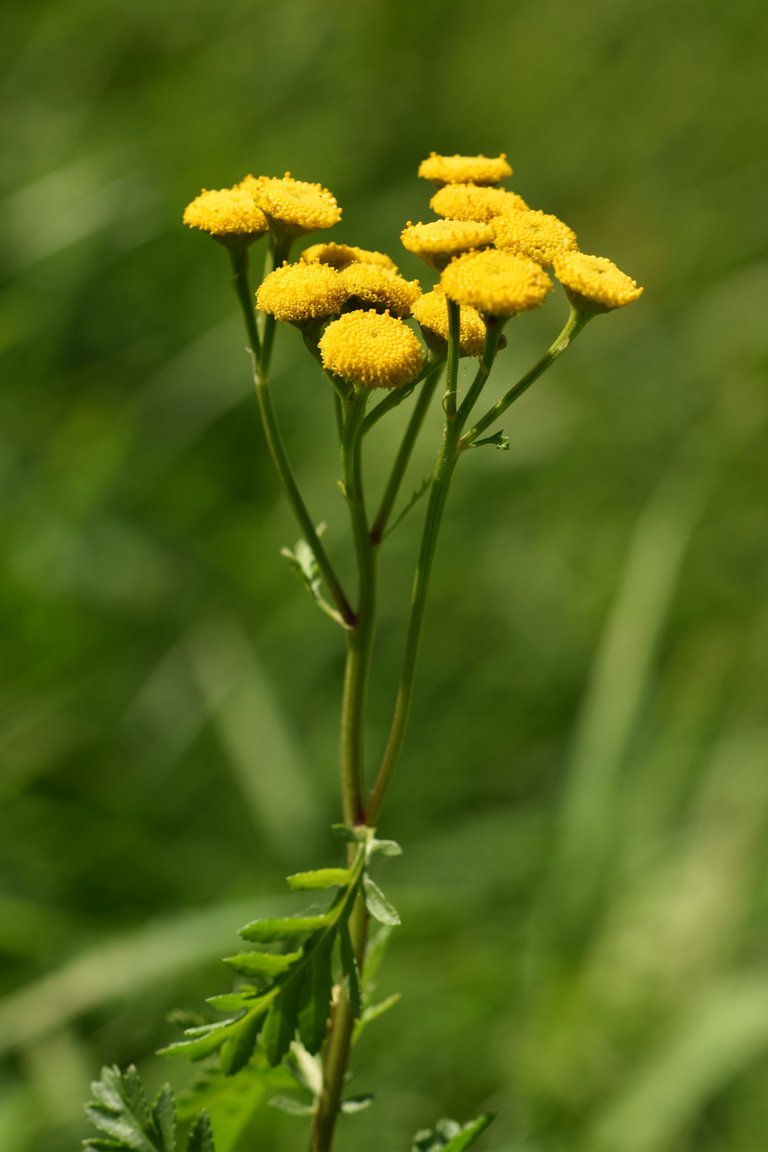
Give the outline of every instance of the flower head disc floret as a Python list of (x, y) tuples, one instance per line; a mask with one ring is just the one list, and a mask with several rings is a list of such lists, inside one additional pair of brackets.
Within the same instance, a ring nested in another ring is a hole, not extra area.
[(281, 235), (292, 237), (333, 226), (341, 219), (341, 209), (332, 193), (318, 183), (310, 183), (294, 179), (289, 172), (281, 178), (247, 176), (238, 186), (251, 194), (254, 201), (267, 217), (273, 231)]
[(408, 281), (394, 270), (373, 264), (351, 263), (340, 274), (348, 295), (348, 306), (351, 307), (353, 301), (359, 302), (358, 306), (364, 305), (390, 311), (394, 316), (405, 317), (411, 315), (411, 307), (421, 294), (418, 280)]
[(556, 256), (577, 249), (577, 239), (575, 233), (555, 216), (539, 211), (528, 210), (501, 215), (493, 221), (496, 247), (531, 259), (544, 266), (550, 266)]
[(350, 245), (331, 243), (312, 244), (302, 252), (301, 259), (306, 262), (327, 264), (341, 271), (352, 264), (359, 263), (375, 265), (397, 271), (397, 267), (395, 263), (387, 254), (373, 250), (369, 250)]
[(444, 268), (453, 258), (464, 252), (489, 246), (493, 241), (493, 230), (490, 224), (481, 222), (443, 219), (426, 223), (409, 223), (400, 235), (404, 247), (438, 269)]
[(453, 261), (442, 274), (441, 283), (447, 296), (461, 305), (475, 307), (483, 316), (504, 317), (539, 307), (552, 287), (551, 280), (539, 265), (531, 260), (506, 252), (487, 250), (465, 255)]
[(504, 213), (527, 209), (527, 205), (523, 199), (513, 192), (498, 188), (466, 183), (446, 184), (438, 190), (430, 200), (430, 207), (439, 216), (454, 219), (487, 222)]
[(203, 230), (218, 238), (238, 237), (253, 240), (265, 233), (268, 229), (267, 218), (248, 193), (238, 188), (203, 190), (184, 210), (183, 221), (187, 226)]
[(636, 301), (644, 289), (608, 259), (576, 252), (570, 252), (557, 257), (554, 262), (554, 273), (564, 288), (571, 301), (578, 310), (586, 314), (609, 311)]
[[(424, 294), (413, 305), (412, 316), (420, 325), (429, 344), (444, 352), (449, 336), (449, 324), (447, 298), (441, 287), (437, 286), (434, 290)], [(460, 356), (479, 356), (483, 352), (486, 334), (486, 326), (480, 314), (473, 307), (465, 306), (460, 309)]]
[(269, 274), (259, 287), (256, 298), (258, 308), (281, 321), (302, 324), (327, 317), (339, 312), (348, 295), (340, 273), (330, 266), (320, 264), (286, 263)]
[(513, 174), (505, 153), (494, 158), (482, 155), (470, 156), (457, 155), (445, 156), (432, 152), (428, 158), (420, 163), (418, 175), (438, 185), (460, 183), (483, 185), (494, 185)]
[(326, 371), (362, 388), (397, 388), (411, 383), (420, 373), (424, 360), (424, 351), (417, 337), (404, 322), (386, 313), (360, 310), (344, 314), (327, 327), (318, 345), (323, 365)]

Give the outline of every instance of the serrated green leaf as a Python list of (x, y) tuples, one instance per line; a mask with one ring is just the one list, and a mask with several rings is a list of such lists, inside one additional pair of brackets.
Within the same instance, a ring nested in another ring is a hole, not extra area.
[(240, 974), (246, 976), (273, 976), (285, 971), (293, 965), (303, 954), (299, 951), (287, 953), (277, 953), (247, 952), (224, 958), (223, 962)]
[(349, 869), (337, 868), (327, 868), (318, 870), (295, 873), (287, 877), (288, 886), (293, 890), (316, 890), (348, 886), (352, 879), (352, 874)]
[(488, 1128), (495, 1118), (496, 1113), (485, 1113), (464, 1125), (446, 1144), (444, 1152), (464, 1152), (472, 1146), (483, 1132)]
[(289, 977), (272, 1003), (263, 1028), (262, 1041), (268, 1062), (273, 1067), (279, 1064), (287, 1052), (296, 1031), (299, 994), (301, 985), (300, 979)]
[(354, 1018), (359, 1019), (362, 1013), (362, 999), (358, 966), (347, 923), (345, 920), (339, 927), (340, 957), (342, 971), (347, 983), (347, 993)]
[(355, 1097), (348, 1098), (342, 1101), (340, 1107), (341, 1112), (345, 1114), (354, 1114), (363, 1111), (371, 1105), (374, 1099), (373, 1094), (366, 1094)]
[(302, 1102), (293, 1098), (284, 1096), (275, 1096), (268, 1100), (268, 1106), (276, 1109), (290, 1115), (304, 1117), (312, 1115), (314, 1110), (312, 1104)]
[(83, 1141), (83, 1152), (120, 1152), (120, 1144), (114, 1140), (95, 1138), (88, 1139)]
[(216, 1152), (210, 1121), (207, 1112), (203, 1110), (198, 1116), (189, 1134), (188, 1152)]
[(160, 1146), (172, 1152), (175, 1148), (176, 1119), (174, 1097), (170, 1085), (166, 1084), (159, 1091), (152, 1108), (152, 1120), (155, 1128), (160, 1138)]
[(201, 1060), (217, 1051), (227, 1038), (228, 1029), (236, 1023), (237, 1019), (219, 1022), (215, 1024), (187, 1030), (188, 1038), (171, 1044), (159, 1050), (158, 1055), (183, 1055), (192, 1061)]
[(363, 877), (363, 885), (366, 905), (370, 914), (382, 924), (394, 926), (401, 924), (399, 915), (395, 909), (372, 878), (366, 873)]
[(454, 1120), (444, 1117), (436, 1123), (434, 1131), (425, 1129), (421, 1130), (414, 1136), (411, 1152), (466, 1152), (495, 1119), (495, 1113), (486, 1113), (462, 1126)]
[(117, 1148), (131, 1152), (159, 1152), (157, 1146), (148, 1139), (137, 1122), (130, 1114), (116, 1115), (99, 1107), (86, 1106), (86, 1115), (98, 1130), (107, 1134), (114, 1141)]
[(146, 1128), (150, 1121), (149, 1109), (145, 1092), (140, 1078), (134, 1065), (129, 1065), (122, 1077), (122, 1087), (124, 1098), (133, 1117)]
[(206, 1002), (218, 1011), (229, 1012), (238, 1012), (247, 1011), (254, 1006), (254, 1002), (260, 998), (260, 991), (254, 987), (249, 986), (240, 989), (236, 992), (220, 994), (206, 998)]
[(329, 932), (320, 941), (313, 951), (307, 972), (302, 982), (299, 1004), (298, 1021), (301, 1042), (311, 1055), (318, 1052), (326, 1036), (333, 984), (332, 969), (332, 952), (335, 935)]
[(322, 914), (270, 919), (262, 919), (251, 922), (239, 930), (239, 935), (249, 941), (263, 942), (280, 940), (309, 934), (327, 926), (331, 922), (332, 916), (327, 912)]
[(86, 1141), (86, 1145), (100, 1151), (105, 1148), (118, 1152), (175, 1152), (175, 1119), (173, 1098), (167, 1085), (159, 1095), (151, 1115), (142, 1084), (135, 1067), (130, 1066), (123, 1075), (117, 1067), (103, 1068), (101, 1080), (92, 1084), (92, 1092), (97, 1102), (88, 1104), (85, 1109), (88, 1117), (102, 1135)]
[(227, 1076), (234, 1075), (247, 1064), (254, 1050), (259, 1033), (268, 1009), (265, 1005), (261, 1011), (255, 1010), (247, 1014), (238, 1027), (234, 1029), (221, 1048), (220, 1059), (222, 1070)]

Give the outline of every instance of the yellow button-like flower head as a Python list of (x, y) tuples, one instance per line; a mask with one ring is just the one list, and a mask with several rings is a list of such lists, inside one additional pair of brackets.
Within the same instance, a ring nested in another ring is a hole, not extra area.
[(372, 306), (384, 310), (389, 310), (394, 316), (405, 317), (410, 316), (412, 303), (421, 295), (418, 280), (408, 281), (391, 269), (372, 264), (352, 263), (340, 273), (348, 294), (348, 307)]
[(552, 283), (541, 267), (533, 261), (507, 252), (487, 250), (465, 255), (452, 262), (442, 274), (441, 284), (449, 298), (464, 306), (474, 307), (484, 316), (505, 317), (538, 307), (551, 289)]
[[(412, 314), (424, 331), (425, 337), (430, 345), (444, 352), (449, 336), (449, 325), (447, 299), (443, 290), (438, 286), (432, 291), (421, 296), (413, 305)], [(473, 307), (465, 306), (460, 309), (460, 356), (480, 356), (483, 351), (487, 326), (480, 315)]]
[(247, 176), (238, 187), (250, 193), (254, 201), (265, 214), (273, 231), (282, 236), (292, 237), (333, 226), (341, 219), (341, 210), (332, 193), (321, 185), (297, 180), (288, 173), (282, 178), (260, 177)]
[(451, 156), (443, 156), (432, 152), (428, 158), (420, 163), (418, 175), (438, 185), (458, 183), (465, 183), (483, 185), (494, 185), (513, 174), (505, 153), (497, 157), (455, 155)]
[(387, 254), (354, 246), (334, 243), (319, 243), (308, 247), (301, 253), (301, 259), (306, 262), (327, 264), (342, 271), (351, 264), (358, 263), (371, 264), (397, 271), (397, 267), (395, 263)]
[(529, 258), (544, 266), (551, 266), (555, 257), (578, 247), (575, 233), (554, 215), (531, 210), (509, 213), (496, 218), (493, 222), (496, 247)]
[(248, 193), (238, 188), (215, 190), (204, 190), (185, 208), (183, 222), (190, 227), (200, 229), (225, 242), (236, 238), (249, 243), (269, 230), (267, 218)]
[(333, 268), (323, 264), (286, 263), (268, 275), (259, 287), (256, 298), (258, 308), (279, 320), (300, 325), (338, 313), (347, 297), (347, 292), (340, 274)]
[(318, 344), (324, 369), (361, 388), (396, 388), (410, 384), (419, 374), (424, 364), (424, 351), (416, 335), (403, 321), (385, 313), (360, 310), (344, 314), (328, 326)]
[(580, 311), (587, 314), (609, 311), (626, 305), (638, 299), (644, 289), (608, 259), (576, 252), (569, 252), (557, 257), (554, 263), (554, 272), (575, 307)]
[(455, 219), (487, 222), (503, 213), (527, 209), (527, 205), (523, 199), (513, 192), (498, 188), (465, 183), (446, 184), (438, 190), (430, 201), (430, 207), (439, 216)]
[(436, 268), (442, 269), (455, 257), (464, 252), (489, 246), (493, 241), (493, 230), (490, 224), (481, 222), (443, 219), (427, 223), (408, 224), (401, 234), (401, 241), (407, 250), (417, 255)]

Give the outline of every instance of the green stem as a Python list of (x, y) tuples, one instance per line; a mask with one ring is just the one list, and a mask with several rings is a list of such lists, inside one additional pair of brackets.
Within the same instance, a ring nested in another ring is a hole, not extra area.
[[(364, 392), (353, 392), (343, 403), (343, 432), (341, 444), (342, 478), (350, 515), (357, 559), (359, 594), (354, 626), (347, 631), (347, 649), (341, 715), (340, 755), (342, 808), (344, 820), (350, 827), (364, 823), (364, 720), (375, 623), (376, 599), (376, 554), (370, 540), (364, 496), (362, 473), (363, 426), (367, 396)], [(334, 1010), (322, 1058), (323, 1085), (312, 1122), (310, 1152), (330, 1152), (340, 1107), (354, 1024), (352, 1008), (342, 984)], [(367, 927), (367, 910), (359, 895), (350, 919), (350, 931), (360, 970), (363, 965)], [(350, 853), (357, 850), (350, 844)]]
[(378, 545), (382, 540), (396, 500), (408, 464), (417, 438), (436, 387), (443, 363), (437, 363), (426, 378), (420, 388), (418, 397), (401, 443), (378, 511), (370, 531), (370, 539), (373, 544)]
[[(322, 1088), (312, 1121), (309, 1152), (331, 1152), (336, 1124), (340, 1112), (343, 1089), (348, 1064), (355, 1021), (350, 1003), (342, 983), (339, 987), (339, 997), (333, 1010), (328, 1036), (323, 1051), (323, 1067)], [(350, 917), (350, 934), (361, 972), (367, 933), (367, 913), (363, 899), (359, 895)]]
[(247, 251), (230, 249), (236, 290), (240, 303), (249, 340), (256, 394), (268, 449), (291, 508), (313, 553), (341, 622), (348, 628), (354, 624), (355, 616), (317, 533), (314, 523), (305, 505), (294, 476), (281, 437), (268, 383), (268, 373), (274, 338), (275, 322), (273, 317), (266, 315), (261, 336), (259, 336), (248, 278)]
[(555, 361), (573, 341), (591, 317), (580, 312), (572, 307), (566, 324), (551, 346), (541, 358), (461, 439), (459, 443), (460, 450), (470, 447), (475, 440), (506, 411), (508, 407), (524, 393)]
[(364, 392), (354, 392), (346, 405), (344, 437), (342, 443), (342, 479), (349, 509), (356, 554), (359, 584), (359, 596), (354, 626), (347, 630), (347, 650), (341, 714), (341, 780), (343, 816), (346, 823), (353, 825), (364, 822), (364, 716), (375, 622), (376, 598), (376, 558), (370, 539), (363, 492), (361, 455), (362, 439), (361, 431), (367, 397)]
[(485, 341), (483, 351), (475, 377), (462, 402), (459, 409), (459, 425), (463, 427), (487, 380), (495, 359), (506, 319), (489, 317), (487, 321)]
[(448, 298), (448, 325), (449, 329), (448, 348), (448, 357), (446, 377), (447, 390), (444, 404), (447, 417), (451, 418), (456, 415), (458, 371), (460, 352), (460, 305)]
[[(447, 364), (446, 395), (444, 403), (445, 421), (441, 446), (432, 480), (412, 592), (411, 608), (403, 663), (391, 728), (377, 777), (366, 810), (366, 824), (375, 826), (400, 755), (411, 706), (418, 653), (422, 631), (429, 585), (439, 530), (451, 481), (459, 456), (458, 446), (461, 427), (456, 409), (456, 399), (459, 359), (459, 330), (457, 322), (449, 324), (449, 342)], [(454, 318), (458, 320), (458, 309), (454, 309)]]

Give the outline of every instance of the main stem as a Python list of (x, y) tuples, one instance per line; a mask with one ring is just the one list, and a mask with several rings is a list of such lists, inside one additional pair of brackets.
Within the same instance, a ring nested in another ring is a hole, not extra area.
[[(365, 394), (352, 392), (344, 404), (342, 446), (342, 480), (349, 509), (355, 546), (359, 580), (359, 596), (354, 625), (347, 631), (347, 653), (342, 701), (340, 745), (342, 810), (345, 823), (351, 826), (365, 824), (364, 793), (364, 721), (376, 612), (376, 554), (370, 539), (362, 479), (362, 427), (365, 411)], [(354, 1025), (354, 1015), (344, 987), (340, 983), (322, 1059), (322, 1088), (313, 1118), (309, 1152), (330, 1152), (340, 1108)], [(359, 967), (362, 971), (367, 929), (367, 910), (359, 895), (350, 918), (350, 932)], [(350, 857), (358, 850), (350, 844)]]

